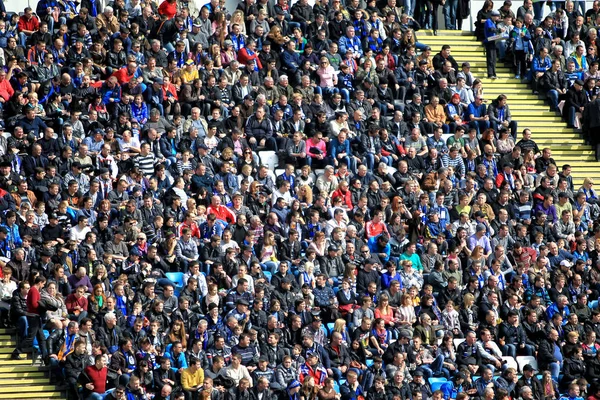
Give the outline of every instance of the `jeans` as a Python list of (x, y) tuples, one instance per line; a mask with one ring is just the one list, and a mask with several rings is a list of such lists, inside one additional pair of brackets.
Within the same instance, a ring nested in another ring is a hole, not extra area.
[(332, 95), (340, 92), (339, 88), (335, 87), (324, 87), (316, 86), (315, 89), (315, 93), (317, 93), (324, 97), (328, 98)]
[(43, 332), (42, 327), (42, 322), (40, 316), (28, 316), (27, 318), (28, 328), (29, 326), (28, 333), (26, 339), (19, 342), (16, 349), (15, 348), (14, 354), (21, 354), (25, 348), (29, 348), (33, 347), (34, 338), (37, 338), (38, 344), (42, 357), (45, 359), (48, 355), (46, 344), (46, 339)]
[[(510, 131), (514, 139), (516, 140), (517, 134), (517, 129), (518, 125), (517, 121), (513, 121), (515, 120), (511, 121), (510, 120), (508, 128)], [(497, 133), (499, 129), (502, 125), (499, 123), (497, 124), (493, 124), (496, 126), (491, 126), (495, 128), (495, 129)]]
[(547, 96), (551, 103), (551, 110), (553, 111), (557, 110), (559, 101), (559, 94), (557, 90), (553, 89), (552, 88), (549, 92), (548, 90)]
[(548, 369), (549, 369), (553, 380), (556, 382), (558, 382), (559, 377), (561, 368), (560, 363), (556, 362), (555, 362), (548, 364)]
[(335, 367), (331, 367), (331, 369), (333, 373), (333, 377), (336, 382), (339, 382), (342, 378), (343, 375), (340, 369)]
[(534, 15), (534, 19), (538, 21), (542, 21), (543, 14), (543, 10), (545, 3), (545, 1), (538, 1), (533, 3)]
[(172, 165), (175, 165), (177, 162), (177, 158), (174, 156), (166, 158), (166, 168), (168, 168)]
[[(340, 160), (338, 160), (339, 162), (343, 162), (347, 165), (349, 170), (356, 174), (356, 166), (355, 159), (352, 157), (345, 157)], [(333, 165), (333, 161), (332, 159), (332, 163)]]
[(405, 8), (404, 12), (409, 16), (411, 17), (414, 15), (414, 11), (416, 6), (416, 0), (405, 0), (405, 5), (404, 3)]
[(323, 169), (327, 164), (327, 158), (325, 158), (321, 160), (315, 158), (309, 157), (307, 157), (306, 160), (307, 165), (310, 166), (313, 170), (316, 169)]
[(21, 46), (26, 47), (28, 37), (25, 33), (21, 32), (18, 33), (19, 37), (19, 41)]
[(505, 40), (500, 40), (502, 41), (497, 41), (496, 43), (499, 55), (500, 60), (502, 60), (505, 58), (507, 41)]
[(275, 274), (278, 270), (278, 263), (277, 263), (273, 261), (267, 261), (263, 263), (261, 263), (261, 268), (262, 266), (264, 271), (265, 270), (270, 272), (273, 274)]
[(368, 169), (370, 170), (374, 170), (375, 159), (375, 155), (371, 153), (366, 153), (365, 156), (365, 163)]
[(469, 128), (473, 128), (477, 130), (477, 136), (480, 137), (481, 133), (490, 127), (490, 125), (489, 121), (470, 121), (469, 124)]
[(515, 358), (516, 358), (517, 354), (517, 346), (514, 344), (506, 344), (500, 347), (503, 355), (508, 356)]
[(415, 42), (415, 47), (419, 50), (423, 51), (424, 50), (428, 47), (427, 45), (420, 42)]
[(77, 316), (73, 315), (69, 315), (69, 319), (72, 320), (77, 320), (78, 323), (81, 323), (81, 320), (88, 317), (88, 312), (86, 311), (81, 311), (79, 315)]
[(164, 47), (167, 53), (168, 54), (176, 50), (172, 43), (166, 43), (165, 42)]
[(445, 23), (446, 29), (451, 30), (455, 30), (456, 28), (455, 22), (457, 17), (456, 17), (458, 2), (458, 0), (447, 0), (443, 7), (443, 12)]
[(339, 91), (343, 97), (345, 102), (348, 103), (350, 103), (350, 93), (348, 89), (340, 89)]
[(442, 368), (443, 369), (444, 356), (440, 354), (435, 359), (431, 364), (427, 365), (422, 365), (416, 370), (421, 370), (427, 379), (435, 375), (443, 374)]
[(577, 110), (574, 106), (570, 106), (566, 111), (566, 116), (567, 122), (569, 127), (573, 127), (575, 124), (575, 119)]
[(23, 316), (19, 317), (16, 323), (17, 335), (18, 333), (17, 340), (18, 342), (22, 340), (27, 337), (28, 333), (28, 321), (26, 316)]
[(392, 166), (394, 161), (393, 157), (389, 156), (382, 156), (381, 159), (381, 161), (386, 163), (388, 166)]
[(533, 356), (535, 353), (535, 348), (534, 346), (529, 344), (525, 344), (523, 351), (527, 356)]
[(103, 395), (96, 393), (92, 393), (85, 399), (88, 400), (102, 400), (104, 398)]

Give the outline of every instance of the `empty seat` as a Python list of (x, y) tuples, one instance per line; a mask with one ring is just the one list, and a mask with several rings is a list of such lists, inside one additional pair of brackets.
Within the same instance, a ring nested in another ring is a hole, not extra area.
[(519, 366), (514, 358), (510, 356), (503, 356), (501, 360), (506, 361), (507, 367), (512, 368), (513, 368), (517, 371), (519, 370)]
[(276, 152), (274, 151), (264, 150), (266, 151), (260, 151), (258, 154), (260, 158), (262, 164), (268, 167), (269, 170), (274, 171), (275, 169), (278, 165), (278, 158)]
[(523, 369), (525, 365), (529, 364), (536, 370), (538, 370), (538, 364), (536, 358), (533, 356), (517, 356), (516, 359), (519, 369), (520, 372), (523, 373)]

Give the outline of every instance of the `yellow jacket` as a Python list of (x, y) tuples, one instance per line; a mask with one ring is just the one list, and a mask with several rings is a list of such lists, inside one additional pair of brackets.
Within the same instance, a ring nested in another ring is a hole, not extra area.
[(182, 371), (181, 378), (182, 387), (188, 391), (192, 388), (196, 387), (203, 384), (204, 380), (204, 373), (202, 368), (200, 368), (194, 373), (192, 373), (191, 368), (187, 368)]

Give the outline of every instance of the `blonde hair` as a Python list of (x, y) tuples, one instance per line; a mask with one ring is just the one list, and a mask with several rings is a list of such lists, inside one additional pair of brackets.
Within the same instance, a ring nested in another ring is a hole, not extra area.
[(340, 318), (335, 320), (333, 331), (337, 332), (342, 333), (346, 326), (346, 321), (343, 319)]
[(307, 204), (312, 204), (313, 200), (313, 192), (311, 187), (307, 185), (301, 185), (299, 189), (303, 190), (304, 192), (304, 199)]

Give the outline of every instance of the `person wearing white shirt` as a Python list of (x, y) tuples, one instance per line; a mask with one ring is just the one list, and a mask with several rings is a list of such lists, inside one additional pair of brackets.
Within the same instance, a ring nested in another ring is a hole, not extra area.
[(78, 222), (76, 226), (71, 229), (70, 236), (70, 240), (75, 241), (79, 244), (84, 240), (87, 233), (91, 231), (90, 227), (88, 225), (88, 218), (82, 215), (78, 216)]
[(253, 381), (249, 373), (247, 368), (241, 364), (242, 359), (240, 354), (233, 354), (230, 366), (223, 368), (218, 374), (233, 379), (235, 383), (235, 386), (237, 386), (242, 378), (247, 379), (251, 388), (253, 385)]

